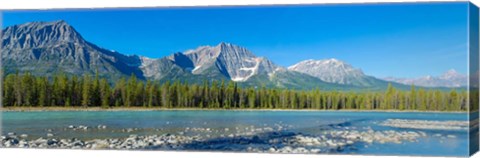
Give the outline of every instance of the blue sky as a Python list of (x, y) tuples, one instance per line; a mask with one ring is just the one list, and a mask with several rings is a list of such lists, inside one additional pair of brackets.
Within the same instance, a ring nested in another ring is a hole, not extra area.
[(119, 9), (24, 11), (4, 11), (3, 16), (3, 27), (34, 21), (42, 21), (65, 20), (75, 28), (85, 39), (102, 47), (126, 54), (137, 54), (157, 58), (205, 45), (216, 45), (223, 41), (245, 47), (257, 55), (267, 57), (277, 64), (284, 66), (289, 66), (306, 59), (318, 59), (335, 58), (345, 61), (362, 70), (367, 74), (379, 77), (393, 76), (398, 77), (415, 77), (429, 75), (438, 75), (452, 68), (465, 74), (467, 70), (467, 11), (468, 3), (464, 2), (450, 3), (359, 4), (296, 6), (203, 7), (140, 9)]

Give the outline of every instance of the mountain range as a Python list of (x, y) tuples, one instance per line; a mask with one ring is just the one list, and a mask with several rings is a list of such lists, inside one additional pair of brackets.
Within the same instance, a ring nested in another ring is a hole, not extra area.
[(439, 86), (448, 87), (466, 87), (468, 82), (468, 77), (465, 75), (458, 73), (455, 69), (451, 69), (439, 76), (427, 76), (416, 78), (400, 78), (390, 77), (384, 78), (384, 80), (410, 85), (414, 85), (426, 87), (441, 87)]
[(305, 60), (287, 68), (277, 65), (272, 61), (264, 57), (259, 57), (244, 47), (223, 42), (215, 46), (204, 46), (156, 59), (135, 55), (126, 55), (100, 47), (84, 39), (74, 28), (63, 20), (50, 22), (32, 22), (8, 27), (2, 30), (1, 38), (3, 55), (3, 66), (7, 74), (18, 72), (29, 72), (35, 75), (42, 75), (46, 76), (61, 73), (79, 76), (98, 73), (101, 77), (105, 77), (113, 81), (120, 78), (135, 75), (138, 79), (165, 81), (178, 80), (187, 81), (191, 83), (201, 83), (205, 81), (220, 80), (230, 80), (238, 83), (243, 86), (263, 86), (283, 88), (302, 89), (320, 88), (326, 90), (367, 90), (385, 89), (389, 83), (396, 87), (404, 89), (410, 88), (409, 84), (416, 84), (427, 87), (436, 87), (440, 86), (451, 87), (463, 86), (464, 80), (458, 77), (458, 73), (452, 72), (445, 76), (440, 77), (443, 81), (433, 84), (421, 84), (424, 82), (412, 82), (405, 80), (389, 78), (381, 79), (366, 75), (360, 70), (345, 62), (336, 59), (316, 60)]

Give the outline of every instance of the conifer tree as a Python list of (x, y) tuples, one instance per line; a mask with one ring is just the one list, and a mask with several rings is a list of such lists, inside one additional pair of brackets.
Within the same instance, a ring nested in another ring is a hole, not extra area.
[(99, 88), (101, 99), (101, 107), (104, 108), (108, 108), (110, 105), (110, 97), (111, 93), (110, 86), (106, 79), (102, 79), (99, 84), (100, 90)]
[(91, 88), (90, 81), (91, 83), (90, 79), (91, 80), (89, 75), (85, 75), (83, 81), (82, 88), (83, 86), (82, 91), (82, 106), (87, 107), (91, 105), (90, 102), (91, 104)]

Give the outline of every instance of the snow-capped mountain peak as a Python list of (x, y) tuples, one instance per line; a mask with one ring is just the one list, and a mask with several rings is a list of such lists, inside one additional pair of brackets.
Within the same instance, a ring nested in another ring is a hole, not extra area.
[(272, 62), (265, 58), (255, 56), (254, 54), (245, 48), (230, 43), (222, 42), (214, 46), (202, 46), (192, 50), (188, 50), (184, 53), (171, 56), (169, 58), (176, 63), (183, 63), (178, 65), (190, 71), (194, 74), (201, 74), (209, 72), (213, 69), (218, 70), (222, 74), (234, 81), (239, 82), (243, 82), (258, 74), (264, 73), (269, 74), (273, 73), (278, 66), (274, 65)]
[(454, 69), (451, 69), (441, 75), (440, 78), (445, 79), (454, 79), (461, 78), (465, 78), (466, 76), (459, 73)]
[(302, 61), (292, 66), (288, 67), (289, 70), (304, 73), (318, 78), (324, 81), (332, 83), (347, 84), (356, 84), (357, 80), (362, 80), (367, 77), (362, 70), (355, 68), (349, 64), (340, 60), (333, 58), (330, 59), (318, 60), (311, 59)]

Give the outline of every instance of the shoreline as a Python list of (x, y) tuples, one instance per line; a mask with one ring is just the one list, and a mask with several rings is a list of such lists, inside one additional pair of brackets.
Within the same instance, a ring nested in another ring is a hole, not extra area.
[[(391, 130), (389, 131), (376, 131), (372, 130), (364, 131), (339, 129), (322, 133), (322, 135), (314, 135), (316, 136), (305, 135), (300, 132), (291, 132), (280, 129), (266, 128), (260, 128), (261, 132), (241, 132), (237, 131), (227, 135), (213, 136), (207, 135), (186, 135), (187, 129), (183, 132), (175, 133), (168, 133), (149, 135), (143, 135), (131, 134), (127, 136), (119, 138), (95, 138), (91, 139), (67, 138), (59, 138), (52, 135), (46, 137), (32, 138), (25, 134), (17, 135), (14, 131), (0, 137), (0, 148), (40, 148), (63, 149), (91, 149), (96, 150), (100, 149), (135, 150), (162, 150), (219, 151), (253, 152), (264, 153), (301, 153), (306, 154), (329, 153), (339, 153), (357, 150), (359, 144), (364, 144), (373, 145), (379, 143), (388, 143), (397, 144), (418, 142), (420, 138), (427, 137), (427, 133), (419, 131), (400, 132)], [(445, 138), (452, 139), (457, 137), (453, 135)], [(207, 127), (207, 133), (212, 131)], [(252, 147), (251, 144), (257, 144)], [(324, 136), (329, 134), (329, 137)]]
[(80, 107), (8, 107), (6, 108), (1, 106), (0, 111), (3, 112), (46, 112), (53, 111), (51, 112), (74, 111), (243, 111), (252, 112), (271, 111), (276, 112), (274, 111), (297, 112), (378, 112), (401, 113), (451, 113), (466, 114), (474, 112), (478, 112), (476, 111), (430, 111), (408, 110), (355, 110), (351, 109), (337, 110), (310, 109), (214, 109), (192, 108), (157, 108), (135, 107), (126, 107), (112, 108), (90, 107), (86, 108)]

